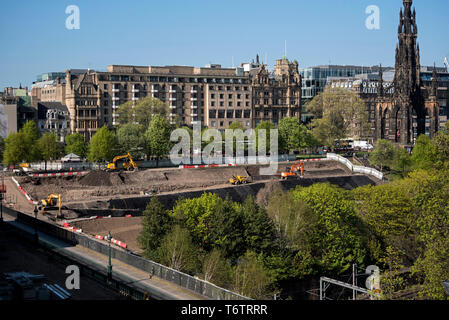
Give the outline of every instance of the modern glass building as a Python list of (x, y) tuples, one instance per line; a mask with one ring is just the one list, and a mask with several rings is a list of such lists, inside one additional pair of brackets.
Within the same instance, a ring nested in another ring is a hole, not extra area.
[[(366, 67), (364, 66), (353, 66), (331, 65), (323, 65), (304, 68), (300, 68), (299, 72), (302, 78), (302, 104), (303, 108), (302, 113), (302, 121), (306, 123), (310, 121), (313, 115), (307, 113), (307, 105), (315, 96), (321, 92), (323, 92), (326, 86), (328, 78), (342, 77), (346, 77), (350, 78), (360, 74), (364, 74), (379, 73), (379, 66)], [(382, 68), (388, 70), (392, 68)]]

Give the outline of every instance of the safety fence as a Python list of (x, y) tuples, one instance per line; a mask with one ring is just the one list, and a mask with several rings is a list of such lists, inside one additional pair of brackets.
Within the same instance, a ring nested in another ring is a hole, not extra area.
[(367, 167), (354, 165), (350, 160), (339, 155), (331, 153), (327, 153), (327, 158), (331, 160), (337, 161), (347, 166), (351, 171), (356, 173), (360, 173), (373, 176), (379, 179), (379, 180), (383, 180), (384, 176), (383, 173), (382, 173), (377, 170), (376, 169)]
[[(152, 276), (155, 276), (173, 283), (177, 285), (214, 300), (251, 300), (248, 298), (205, 281), (149, 260), (136, 255), (128, 251), (111, 246), (111, 257), (132, 266), (145, 272)], [(28, 215), (14, 211), (18, 221), (28, 225), (33, 226), (38, 230), (49, 235), (73, 245), (79, 245), (105, 255), (108, 255), (109, 249), (109, 244), (105, 241), (99, 241), (91, 238), (83, 234), (77, 233), (72, 231), (44, 221), (36, 219)]]

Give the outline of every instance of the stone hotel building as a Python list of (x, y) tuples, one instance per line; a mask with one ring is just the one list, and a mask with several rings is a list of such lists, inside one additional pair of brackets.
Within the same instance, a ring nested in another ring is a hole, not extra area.
[(154, 97), (166, 103), (170, 110), (171, 120), (176, 118), (184, 125), (191, 126), (197, 123), (210, 128), (225, 130), (232, 122), (240, 122), (244, 127), (253, 128), (262, 121), (271, 121), (276, 124), (284, 116), (301, 117), (301, 78), (298, 72), (298, 62), (290, 62), (285, 58), (278, 60), (273, 72), (269, 72), (265, 64), (260, 64), (257, 57), (257, 63), (244, 64), (236, 68), (223, 68), (219, 65), (210, 65), (201, 68), (184, 66), (132, 66), (110, 65), (106, 72), (90, 71), (80, 74), (73, 74), (69, 69), (66, 73), (64, 103), (69, 110), (71, 131), (82, 133), (88, 141), (100, 126), (106, 125), (112, 127), (117, 124), (117, 107), (127, 101), (135, 101), (147, 97)]

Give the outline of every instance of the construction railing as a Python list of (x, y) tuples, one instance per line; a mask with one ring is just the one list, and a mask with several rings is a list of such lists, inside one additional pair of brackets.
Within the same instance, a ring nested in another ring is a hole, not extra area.
[[(205, 281), (144, 258), (136, 255), (130, 252), (119, 248), (111, 247), (111, 257), (141, 270), (151, 275), (168, 281), (213, 300), (251, 300), (248, 298)], [(71, 244), (77, 244), (108, 256), (109, 247), (107, 241), (99, 241), (91, 238), (83, 234), (77, 233), (50, 223), (36, 219), (30, 216), (8, 208), (7, 210), (15, 216), (19, 222), (36, 227), (40, 231)]]
[(337, 161), (343, 164), (347, 167), (353, 172), (356, 173), (360, 173), (373, 176), (382, 181), (384, 177), (383, 173), (382, 173), (377, 170), (376, 169), (362, 166), (357, 166), (353, 164), (350, 160), (339, 155), (331, 153), (327, 153), (327, 159)]

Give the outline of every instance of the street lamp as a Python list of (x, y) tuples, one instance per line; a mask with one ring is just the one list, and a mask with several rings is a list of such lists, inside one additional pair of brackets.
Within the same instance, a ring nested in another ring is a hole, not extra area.
[(112, 237), (110, 231), (109, 231), (107, 236), (105, 237), (108, 242), (109, 242), (108, 257), (108, 261), (107, 274), (108, 280), (112, 280), (112, 272), (111, 255), (111, 243)]

